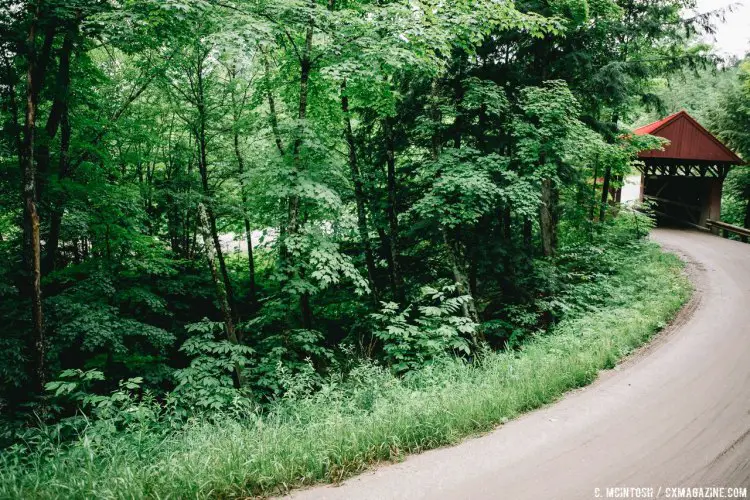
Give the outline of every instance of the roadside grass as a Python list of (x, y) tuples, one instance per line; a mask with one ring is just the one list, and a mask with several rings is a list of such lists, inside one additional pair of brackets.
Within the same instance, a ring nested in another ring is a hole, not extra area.
[(318, 392), (286, 399), (262, 415), (253, 413), (211, 422), (194, 422), (176, 431), (155, 432), (150, 426), (125, 432), (86, 434), (72, 446), (38, 443), (27, 452), (7, 450), (0, 458), (0, 498), (221, 498), (278, 494), (298, 486), (339, 481), (381, 461), (400, 460), (404, 455), (455, 443), (467, 437), (491, 430), (499, 424), (555, 400), (568, 391), (593, 382), (601, 369), (608, 368), (663, 328), (689, 298), (692, 288), (681, 270), (682, 264), (675, 256), (662, 253), (655, 245), (645, 244), (622, 261), (620, 273), (611, 278), (608, 306), (559, 324), (552, 333), (526, 343), (520, 351), (490, 353), (473, 366), (448, 358), (400, 380), (381, 368), (363, 363), (345, 380), (333, 379)]

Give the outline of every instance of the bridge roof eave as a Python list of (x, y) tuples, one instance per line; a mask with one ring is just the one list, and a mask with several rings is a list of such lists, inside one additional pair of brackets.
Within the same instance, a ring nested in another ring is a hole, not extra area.
[(647, 134), (667, 138), (670, 142), (661, 150), (655, 150), (645, 151), (639, 154), (639, 159), (649, 165), (697, 165), (701, 166), (708, 165), (726, 167), (745, 164), (744, 160), (726, 146), (684, 110), (660, 120), (634, 130), (634, 134), (641, 135)]

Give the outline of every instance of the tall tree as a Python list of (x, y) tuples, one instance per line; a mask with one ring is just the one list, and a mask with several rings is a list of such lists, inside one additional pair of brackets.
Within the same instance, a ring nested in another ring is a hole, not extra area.
[[(37, 165), (35, 155), (36, 126), (39, 97), (45, 76), (56, 28), (56, 20), (43, 11), (41, 1), (28, 3), (27, 29), (28, 33), (24, 53), (26, 61), (26, 105), (21, 156), (23, 175), (22, 191), (24, 211), (23, 223), (24, 243), (24, 259), (27, 276), (27, 293), (31, 301), (32, 331), (32, 341), (34, 356), (34, 376), (35, 386), (40, 392), (46, 380), (45, 365), (46, 347), (44, 332), (44, 318), (42, 309), (40, 223), (37, 207)], [(45, 31), (41, 48), (37, 47), (37, 39), (40, 28)]]

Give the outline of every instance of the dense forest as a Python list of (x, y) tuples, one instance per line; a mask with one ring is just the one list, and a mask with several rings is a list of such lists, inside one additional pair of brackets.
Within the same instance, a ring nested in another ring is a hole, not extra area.
[[(649, 333), (682, 302), (685, 283), (643, 271), (646, 266), (676, 267), (644, 241), (652, 219), (614, 202), (614, 192), (635, 166), (638, 152), (661, 146), (661, 139), (629, 134), (630, 124), (693, 104), (707, 124), (738, 153), (750, 158), (750, 66), (719, 60), (697, 36), (712, 33), (724, 12), (694, 13), (692, 0), (383, 0), (0, 0), (0, 405), (3, 455), (0, 496), (165, 496), (239, 496), (346, 475), (373, 461), (444, 443), (502, 419), (485, 404), (475, 423), (433, 425), (430, 437), (410, 428), (397, 445), (372, 433), (350, 458), (336, 443), (317, 456), (296, 431), (258, 438), (248, 428), (317, 428), (322, 407), (337, 407), (338, 422), (357, 421), (388, 402), (408, 417), (420, 412), (405, 391), (428, 391), (433, 403), (451, 395), (430, 391), (484, 384), (493, 367), (540, 348), (548, 338), (566, 339), (564, 351), (581, 348), (570, 324), (608, 306), (637, 302), (640, 315), (654, 314)], [(136, 465), (108, 491), (99, 477), (117, 468), (99, 457), (112, 447), (111, 460), (142, 460), (165, 449), (204, 450), (210, 435), (253, 448), (261, 442), (299, 460), (289, 471), (256, 457), (258, 477), (217, 474), (201, 486), (190, 482), (196, 470), (170, 471), (173, 484), (139, 478)], [(514, 401), (512, 414), (538, 405), (566, 388), (585, 383), (597, 363), (607, 365), (633, 345), (596, 346), (597, 358), (532, 400)], [(750, 226), (750, 176), (739, 169), (730, 180), (728, 221)], [(669, 279), (675, 293), (647, 313), (649, 280)], [(36, 490), (52, 477), (71, 480), (67, 493)], [(552, 366), (531, 364), (518, 370), (533, 378)], [(638, 272), (647, 277), (634, 289), (624, 276)], [(696, 82), (709, 81), (710, 102)]]

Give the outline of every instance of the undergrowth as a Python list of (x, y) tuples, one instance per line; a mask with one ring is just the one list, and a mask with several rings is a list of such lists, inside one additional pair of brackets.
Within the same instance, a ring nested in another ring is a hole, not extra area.
[[(561, 321), (548, 334), (526, 341), (519, 349), (485, 353), (470, 363), (449, 357), (398, 378), (385, 368), (363, 361), (345, 376), (335, 375), (314, 392), (303, 374), (289, 381), (286, 395), (264, 410), (238, 402), (229, 412), (211, 419), (190, 419), (177, 425), (150, 413), (133, 416), (124, 430), (116, 425), (91, 424), (70, 444), (62, 438), (60, 426), (44, 428), (0, 455), (0, 498), (221, 498), (282, 493), (297, 486), (339, 481), (380, 461), (393, 461), (409, 454), (457, 442), (470, 435), (485, 432), (521, 413), (554, 401), (569, 390), (591, 383), (601, 369), (609, 368), (661, 329), (688, 299), (691, 288), (676, 257), (661, 252), (654, 244), (640, 243), (620, 252), (617, 273), (608, 278), (604, 305)], [(128, 411), (140, 412), (138, 404)]]

